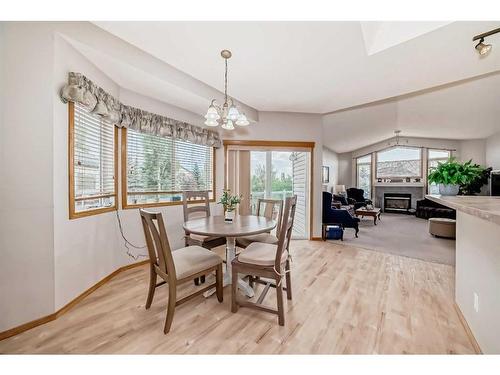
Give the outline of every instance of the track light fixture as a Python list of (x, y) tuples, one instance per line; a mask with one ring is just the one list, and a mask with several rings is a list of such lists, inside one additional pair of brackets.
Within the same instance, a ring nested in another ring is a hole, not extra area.
[(484, 38), (500, 32), (500, 28), (498, 28), (493, 30), (474, 36), (472, 40), (473, 41), (479, 40), (479, 42), (475, 47), (476, 51), (482, 56), (484, 56), (488, 54), (491, 50), (493, 45), (484, 43)]

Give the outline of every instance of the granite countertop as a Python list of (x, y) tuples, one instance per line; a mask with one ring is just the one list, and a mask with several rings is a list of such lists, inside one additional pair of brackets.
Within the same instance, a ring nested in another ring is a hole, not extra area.
[(452, 196), (430, 195), (426, 195), (425, 197), (430, 200), (459, 211), (469, 214), (494, 223), (500, 225), (500, 197), (482, 196)]

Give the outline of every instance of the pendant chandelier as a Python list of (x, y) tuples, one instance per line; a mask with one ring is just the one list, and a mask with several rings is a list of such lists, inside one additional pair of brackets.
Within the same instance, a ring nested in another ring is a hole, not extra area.
[(222, 50), (220, 55), (224, 58), (225, 64), (224, 89), (224, 102), (222, 106), (218, 105), (215, 98), (213, 99), (209, 107), (205, 116), (206, 120), (204, 125), (215, 127), (219, 125), (224, 129), (229, 130), (233, 130), (235, 129), (234, 125), (241, 126), (246, 126), (250, 124), (244, 113), (240, 112), (235, 105), (232, 99), (227, 96), (227, 74), (228, 70), (227, 65), (228, 59), (231, 58), (232, 54), (229, 50)]

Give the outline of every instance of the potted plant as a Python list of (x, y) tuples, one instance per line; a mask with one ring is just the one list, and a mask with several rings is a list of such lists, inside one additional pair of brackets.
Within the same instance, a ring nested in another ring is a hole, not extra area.
[(242, 197), (241, 195), (231, 195), (230, 190), (224, 190), (224, 191), (218, 203), (223, 205), (224, 209), (225, 217), (225, 221), (230, 222), (234, 220), (236, 206), (241, 203)]
[(492, 169), (491, 167), (487, 168), (483, 168), (476, 164), (473, 166), (481, 168), (481, 172), (479, 172), (477, 176), (472, 179), (468, 183), (460, 185), (459, 195), (475, 195), (480, 193), (483, 186), (488, 184)]
[(453, 156), (443, 163), (438, 163), (438, 167), (432, 167), (428, 177), (428, 182), (437, 184), (439, 187), (439, 193), (446, 196), (457, 195), (459, 192), (460, 186), (468, 184), (475, 179), (482, 173), (483, 168), (477, 165), (473, 165), (471, 160), (465, 163), (460, 163)]

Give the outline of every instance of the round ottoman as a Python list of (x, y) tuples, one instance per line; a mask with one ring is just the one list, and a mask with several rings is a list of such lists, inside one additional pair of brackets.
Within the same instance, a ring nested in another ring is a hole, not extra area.
[(453, 238), (453, 240), (456, 236), (456, 220), (444, 218), (431, 218), (427, 221), (429, 221), (429, 233), (438, 237)]

